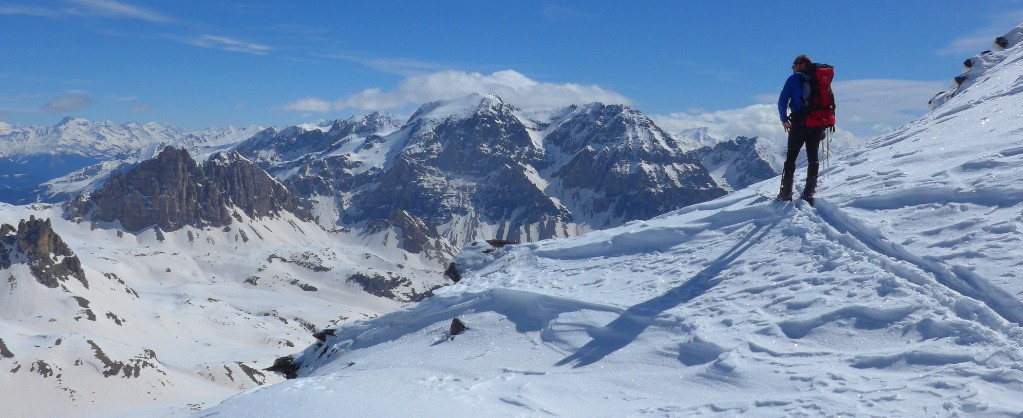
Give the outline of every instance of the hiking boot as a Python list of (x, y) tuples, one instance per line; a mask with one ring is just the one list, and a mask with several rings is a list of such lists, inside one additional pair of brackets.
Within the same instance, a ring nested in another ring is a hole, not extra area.
[(806, 201), (812, 208), (814, 205), (814, 197), (811, 195), (805, 195), (805, 194), (800, 196), (800, 199)]
[(782, 202), (791, 202), (793, 196), (789, 195), (779, 194), (775, 199), (775, 201)]

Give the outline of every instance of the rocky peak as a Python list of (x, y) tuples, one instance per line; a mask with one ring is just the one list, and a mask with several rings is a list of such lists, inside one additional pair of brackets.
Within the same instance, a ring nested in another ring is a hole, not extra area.
[(204, 167), (194, 161), (186, 150), (167, 147), (160, 154), (129, 169), (114, 173), (104, 184), (87, 197), (80, 197), (66, 205), (66, 217), (71, 218), (81, 217), (104, 222), (120, 222), (123, 228), (130, 231), (138, 231), (155, 225), (165, 231), (173, 231), (188, 225), (195, 227), (218, 227), (232, 223), (233, 208), (239, 208), (252, 218), (274, 216), (288, 210), (304, 220), (311, 217), (306, 203), (288, 192), (284, 186), (250, 161), (235, 152), (214, 154)]
[(474, 94), (457, 100), (431, 103), (423, 106), (411, 119), (407, 143), (399, 153), (400, 157), (423, 164), (441, 168), (448, 172), (473, 175), (484, 175), (506, 165), (517, 165), (521, 163), (539, 163), (543, 160), (544, 152), (540, 145), (534, 142), (525, 123), (517, 116), (518, 109), (501, 101), (497, 96), (483, 96)]
[(642, 149), (648, 151), (660, 149), (677, 150), (678, 145), (674, 139), (640, 111), (624, 105), (614, 104), (591, 103), (577, 108), (560, 120), (547, 137), (547, 142), (570, 154), (578, 152), (587, 147), (609, 147), (623, 149)]
[(70, 278), (78, 279), (87, 289), (88, 284), (79, 259), (63, 241), (61, 237), (53, 230), (50, 219), (42, 220), (32, 216), (27, 220), (21, 220), (16, 228), (7, 224), (0, 226), (0, 269), (10, 268), (16, 260), (24, 260), (30, 268), (31, 273), (39, 283), (54, 289)]

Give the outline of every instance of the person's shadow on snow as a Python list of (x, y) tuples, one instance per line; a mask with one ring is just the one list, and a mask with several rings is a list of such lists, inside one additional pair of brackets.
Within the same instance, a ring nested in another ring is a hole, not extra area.
[(583, 367), (594, 363), (629, 344), (650, 325), (656, 320), (657, 316), (666, 311), (689, 301), (711, 289), (723, 280), (719, 275), (731, 263), (756, 244), (775, 226), (780, 222), (780, 218), (775, 218), (770, 223), (758, 224), (737, 243), (717, 259), (682, 285), (654, 298), (630, 307), (618, 318), (603, 327), (590, 332), (593, 339), (574, 353), (557, 362), (556, 367), (572, 363), (574, 368)]

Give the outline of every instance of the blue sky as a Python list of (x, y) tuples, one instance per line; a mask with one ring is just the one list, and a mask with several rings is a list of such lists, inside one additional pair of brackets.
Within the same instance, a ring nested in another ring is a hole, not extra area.
[(189, 128), (230, 125), (276, 126), (383, 111), (405, 116), (420, 103), (463, 95), (468, 92), (495, 93), (524, 109), (596, 101), (626, 103), (654, 117), (670, 131), (704, 124), (723, 134), (767, 134), (781, 130), (772, 107), (795, 55), (802, 53), (835, 66), (840, 128), (860, 139), (885, 132), (927, 112), (926, 101), (959, 74), (963, 60), (989, 47), (993, 39), (1023, 22), (1023, 5), (1018, 1), (891, 1), (817, 2), (795, 1), (519, 1), (371, 2), (349, 1), (240, 1), (0, 0), (0, 120), (9, 124), (53, 125), (66, 116), (118, 122), (165, 122)]

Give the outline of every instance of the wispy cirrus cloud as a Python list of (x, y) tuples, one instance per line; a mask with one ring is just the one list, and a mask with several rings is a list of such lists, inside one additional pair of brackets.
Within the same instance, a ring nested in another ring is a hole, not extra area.
[(547, 109), (577, 104), (595, 102), (630, 104), (631, 100), (620, 94), (595, 85), (583, 85), (572, 83), (546, 83), (533, 80), (513, 70), (498, 71), (488, 75), (474, 72), (448, 70), (431, 73), (408, 76), (393, 90), (371, 88), (333, 101), (315, 97), (300, 98), (284, 106), (288, 110), (321, 113), (351, 109), (366, 111), (391, 111), (438, 100), (454, 99), (473, 93), (497, 95), (507, 102), (526, 110)]
[(42, 17), (57, 17), (62, 13), (58, 10), (35, 6), (13, 5), (0, 5), (0, 15), (20, 15)]
[(196, 46), (207, 48), (258, 55), (267, 55), (273, 48), (268, 46), (216, 35), (204, 35), (187, 40), (187, 43)]
[(71, 10), (76, 13), (99, 16), (134, 19), (147, 21), (157, 23), (168, 23), (174, 20), (160, 13), (139, 7), (112, 0), (67, 0), (75, 6)]
[(336, 53), (330, 53), (326, 54), (318, 53), (313, 53), (313, 57), (349, 61), (384, 73), (402, 76), (412, 76), (441, 71), (449, 67), (448, 65), (411, 59), (395, 58), (368, 57), (356, 54)]
[(34, 5), (10, 4), (0, 5), (0, 14), (9, 15), (20, 15), (53, 18), (84, 16), (92, 16), (141, 20), (156, 23), (170, 23), (175, 20), (161, 13), (113, 0), (65, 0), (66, 7), (54, 6), (49, 7)]
[(149, 111), (154, 107), (148, 103), (133, 103), (129, 110), (132, 113), (139, 113)]

